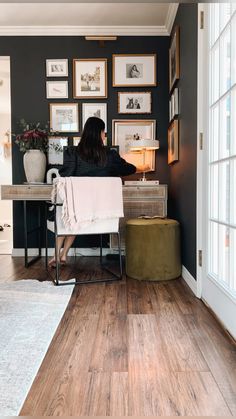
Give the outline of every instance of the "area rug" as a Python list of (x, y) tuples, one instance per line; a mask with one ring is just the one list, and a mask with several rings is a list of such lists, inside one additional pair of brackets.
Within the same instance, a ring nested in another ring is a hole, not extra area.
[(16, 416), (18, 415), (39, 368), (62, 317), (69, 302), (74, 286), (55, 287), (51, 282), (39, 282), (35, 280), (22, 280), (19, 281), (0, 284), (0, 398), (0, 416)]

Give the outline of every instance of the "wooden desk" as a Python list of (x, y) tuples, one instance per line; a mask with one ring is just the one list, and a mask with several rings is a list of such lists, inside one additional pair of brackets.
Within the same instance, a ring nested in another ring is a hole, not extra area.
[[(25, 267), (28, 267), (34, 263), (41, 258), (42, 249), (41, 242), (41, 235), (43, 231), (46, 227), (46, 205), (44, 205), (45, 211), (44, 210), (45, 221), (43, 226), (41, 223), (41, 211), (42, 205), (37, 205), (38, 217), (38, 225), (34, 228), (28, 231), (27, 214), (27, 201), (40, 201), (45, 202), (51, 198), (52, 185), (44, 184), (46, 185), (30, 185), (25, 184), (21, 185), (1, 185), (1, 199), (6, 200), (23, 201), (24, 215), (24, 245), (25, 263)], [(28, 253), (28, 236), (33, 233), (38, 233), (38, 255), (29, 260)]]

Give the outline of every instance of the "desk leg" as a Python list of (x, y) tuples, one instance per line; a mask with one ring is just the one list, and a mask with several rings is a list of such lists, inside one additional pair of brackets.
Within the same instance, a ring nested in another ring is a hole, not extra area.
[[(23, 201), (24, 207), (24, 241), (25, 261), (25, 267), (27, 268), (41, 258), (41, 231), (42, 227), (41, 222), (41, 206), (39, 203), (38, 208), (38, 226), (32, 230), (28, 231), (27, 216), (27, 201)], [(29, 261), (28, 256), (28, 235), (37, 231), (38, 233), (38, 255), (34, 257)]]

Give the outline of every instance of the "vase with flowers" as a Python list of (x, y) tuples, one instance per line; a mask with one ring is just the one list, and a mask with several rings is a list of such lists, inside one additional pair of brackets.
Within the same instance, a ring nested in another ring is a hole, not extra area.
[(48, 148), (48, 128), (46, 124), (43, 129), (40, 127), (40, 123), (28, 123), (22, 118), (19, 123), (20, 129), (23, 131), (19, 134), (15, 135), (15, 143), (20, 147), (20, 151), (24, 153), (23, 163), (27, 182), (32, 183), (41, 183), (44, 181), (46, 169), (46, 157), (45, 153)]

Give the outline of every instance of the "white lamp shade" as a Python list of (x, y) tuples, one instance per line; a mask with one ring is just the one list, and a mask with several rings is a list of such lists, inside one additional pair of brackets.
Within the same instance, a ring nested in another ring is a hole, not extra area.
[(159, 140), (143, 139), (141, 140), (135, 140), (129, 141), (130, 150), (140, 150), (144, 149), (149, 150), (154, 150), (159, 149)]

